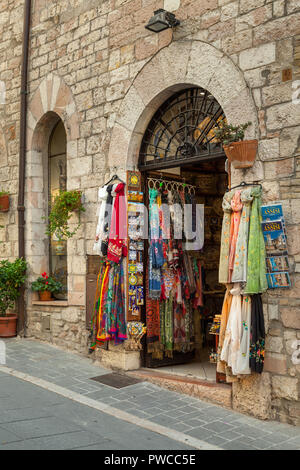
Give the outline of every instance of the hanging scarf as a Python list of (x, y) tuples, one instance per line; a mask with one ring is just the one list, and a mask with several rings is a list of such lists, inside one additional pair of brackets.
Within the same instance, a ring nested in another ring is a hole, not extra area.
[(240, 285), (238, 283), (231, 291), (232, 296), (231, 306), (228, 320), (226, 328), (224, 342), (221, 353), (220, 360), (226, 362), (228, 366), (232, 368), (232, 373), (235, 374), (236, 368), (237, 356), (240, 345), (241, 332), (242, 328), (241, 311), (242, 301)]
[(106, 263), (106, 265), (102, 280), (100, 290), (99, 307), (97, 324), (98, 328), (96, 340), (97, 344), (101, 344), (107, 340), (106, 323), (105, 310), (105, 304), (107, 296), (108, 285), (109, 281), (109, 275), (110, 265)]
[(247, 283), (243, 293), (250, 294), (256, 294), (265, 292), (267, 290), (266, 265), (265, 257), (266, 259), (265, 245), (261, 225), (261, 187), (253, 187), (251, 195), (253, 196), (253, 200), (250, 220), (249, 237), (248, 252)]
[(105, 205), (104, 226), (103, 235), (103, 239), (101, 245), (101, 252), (103, 257), (107, 257), (108, 244), (108, 240), (110, 231), (111, 223), (112, 208), (113, 202), (112, 190), (114, 185), (108, 185), (107, 188), (107, 196)]
[(231, 215), (230, 239), (229, 244), (230, 244), (229, 249), (229, 265), (228, 282), (231, 282), (232, 274), (234, 268), (234, 264), (236, 249), (237, 240), (238, 236), (240, 223), (241, 213), (243, 205), (242, 205), (240, 196), (242, 191), (236, 191), (231, 201), (232, 214)]
[(203, 305), (203, 292), (202, 273), (202, 269), (201, 262), (194, 259), (194, 270), (196, 282), (196, 292), (193, 304), (194, 309), (195, 308), (204, 306)]
[(251, 203), (253, 199), (252, 192), (252, 188), (248, 188), (243, 190), (241, 194), (241, 200), (243, 204), (243, 208), (241, 218), (239, 229), (238, 237), (236, 247), (234, 266), (232, 277), (232, 282), (247, 282), (247, 258), (248, 248), (249, 226), (250, 219)]
[(164, 323), (165, 343), (164, 341), (166, 356), (168, 357), (172, 357), (173, 355), (173, 295), (170, 295), (168, 299), (165, 302)]
[(162, 236), (161, 223), (161, 217), (159, 207), (159, 202), (161, 206), (161, 198), (156, 189), (149, 189), (149, 208), (150, 230), (150, 253), (149, 255), (152, 261), (152, 265), (154, 269), (162, 267), (164, 263), (163, 248)]
[(225, 193), (222, 205), (224, 213), (223, 221), (222, 225), (221, 246), (220, 252), (219, 273), (219, 283), (228, 284), (229, 260), (229, 247), (230, 233), (231, 213), (232, 209), (231, 208), (231, 200), (234, 194), (234, 190), (229, 192)]
[(186, 341), (186, 335), (185, 312), (185, 307), (183, 302), (180, 306), (180, 304), (176, 303), (175, 305), (174, 312), (174, 350), (182, 352), (184, 348), (184, 345)]
[(125, 306), (124, 283), (124, 275), (123, 264), (122, 262), (118, 265), (114, 266), (113, 288), (112, 303), (110, 324), (108, 332), (112, 339), (114, 339), (116, 345), (121, 343), (127, 339), (127, 331), (125, 315)]
[(100, 204), (99, 209), (98, 218), (98, 222), (96, 232), (95, 242), (93, 247), (94, 253), (95, 251), (98, 255), (102, 256), (101, 245), (102, 247), (102, 242), (104, 238), (104, 233), (105, 213), (106, 209), (107, 191), (107, 186), (103, 186), (105, 187), (99, 189), (98, 194), (98, 200)]
[(106, 269), (106, 265), (102, 260), (100, 267), (99, 274), (98, 274), (96, 290), (92, 316), (91, 323), (90, 346), (89, 351), (91, 352), (95, 350), (97, 345), (97, 334), (99, 326), (98, 324), (99, 314), (98, 316), (100, 306), (101, 290), (102, 283), (104, 274)]
[(183, 257), (185, 273), (187, 277), (188, 284), (189, 294), (193, 294), (196, 290), (196, 285), (193, 268), (191, 259), (189, 255), (185, 252), (184, 253)]
[(221, 361), (221, 352), (224, 344), (227, 325), (232, 301), (231, 286), (228, 285), (227, 288), (224, 299), (223, 304), (221, 316), (220, 332), (219, 337), (219, 346), (218, 344), (219, 359), (217, 365), (217, 372), (225, 374), (226, 372), (226, 363), (223, 361)]
[(151, 256), (149, 256), (149, 285), (148, 283), (149, 289), (149, 298), (153, 300), (158, 300), (161, 298), (162, 286), (161, 273), (161, 269), (159, 268), (154, 268)]
[(242, 306), (242, 332), (240, 344), (240, 348), (238, 352), (237, 365), (236, 371), (237, 375), (247, 375), (251, 374), (250, 365), (250, 338), (251, 316), (251, 296), (244, 296)]
[(252, 372), (262, 373), (264, 364), (265, 350), (265, 330), (263, 309), (261, 295), (257, 294), (252, 296), (251, 315), (251, 325), (250, 348), (250, 367)]
[(109, 238), (108, 248), (107, 255), (107, 259), (116, 263), (120, 263), (122, 256), (125, 257), (127, 256), (126, 229), (127, 224), (126, 219), (126, 208), (124, 191), (125, 183), (121, 183), (117, 185), (115, 190), (116, 196), (113, 211), (111, 228)]

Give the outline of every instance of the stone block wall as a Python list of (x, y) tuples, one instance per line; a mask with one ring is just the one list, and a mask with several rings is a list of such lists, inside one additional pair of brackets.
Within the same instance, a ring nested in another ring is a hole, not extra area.
[[(86, 255), (91, 254), (96, 225), (97, 190), (112, 174), (136, 166), (140, 139), (153, 113), (166, 97), (185, 83), (196, 84), (207, 88), (220, 101), (232, 122), (253, 120), (253, 127), (248, 136), (259, 138), (259, 155), (252, 170), (233, 172), (233, 185), (243, 180), (263, 182), (265, 202), (282, 201), (286, 218), (293, 287), (289, 290), (269, 291), (264, 297), (266, 323), (268, 331), (265, 372), (262, 378), (255, 377), (233, 385), (234, 407), (264, 418), (271, 417), (297, 424), (300, 418), (299, 395), (300, 364), (294, 364), (292, 358), (295, 342), (300, 340), (300, 215), (300, 104), (295, 102), (300, 98), (300, 35), (300, 0), (102, 0), (33, 0), (33, 13), (30, 44), (27, 190), (27, 255), (30, 262), (30, 280), (48, 266), (44, 242), (39, 244), (34, 232), (38, 225), (43, 240), (41, 216), (46, 210), (41, 167), (46, 144), (41, 137), (50, 128), (54, 112), (64, 122), (67, 134), (68, 189), (83, 189), (87, 208), (81, 229), (69, 243), (69, 302), (67, 307), (32, 305), (32, 297), (28, 291), (28, 334), (84, 351), (87, 335), (84, 322)], [(20, 73), (23, 7), (23, 0), (9, 0), (0, 4), (0, 80), (6, 85), (6, 104), (0, 104), (0, 189), (10, 190), (12, 208), (9, 213), (0, 215), (0, 258), (17, 257), (17, 198)], [(157, 34), (147, 31), (144, 26), (157, 8), (164, 8), (174, 12), (181, 21), (180, 27)], [(46, 328), (49, 314), (51, 318), (50, 330)]]

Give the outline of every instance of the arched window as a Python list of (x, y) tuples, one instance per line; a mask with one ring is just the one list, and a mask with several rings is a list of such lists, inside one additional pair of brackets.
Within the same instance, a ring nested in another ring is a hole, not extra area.
[[(49, 209), (50, 211), (55, 198), (59, 193), (61, 191), (65, 191), (67, 188), (67, 173), (66, 150), (66, 134), (64, 126), (61, 120), (56, 125), (50, 137), (49, 144), (49, 163), (48, 167), (49, 201)], [(59, 241), (54, 233), (49, 242), (50, 252), (49, 262), (50, 274), (63, 284), (64, 288), (63, 292), (55, 297), (62, 300), (67, 299), (68, 283), (67, 258), (67, 241)]]
[(225, 117), (224, 113), (219, 103), (208, 91), (198, 87), (192, 87), (181, 91), (173, 95), (160, 107), (151, 120), (146, 131), (141, 145), (139, 165), (140, 170), (160, 169), (174, 167), (179, 165), (212, 159), (221, 158), (225, 156), (221, 145), (214, 136), (214, 130)]

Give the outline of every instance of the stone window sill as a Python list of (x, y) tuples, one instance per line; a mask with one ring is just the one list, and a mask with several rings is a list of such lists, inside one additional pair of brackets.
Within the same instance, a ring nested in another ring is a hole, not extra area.
[(67, 307), (70, 305), (68, 301), (62, 301), (56, 300), (58, 301), (32, 301), (32, 305), (45, 306), (63, 307)]

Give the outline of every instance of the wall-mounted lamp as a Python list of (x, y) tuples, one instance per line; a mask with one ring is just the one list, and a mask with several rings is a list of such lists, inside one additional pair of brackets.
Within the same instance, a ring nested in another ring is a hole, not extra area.
[(154, 12), (154, 15), (149, 21), (145, 28), (153, 32), (158, 33), (169, 28), (171, 28), (179, 25), (180, 21), (176, 18), (174, 14), (167, 11), (163, 9), (159, 9)]

